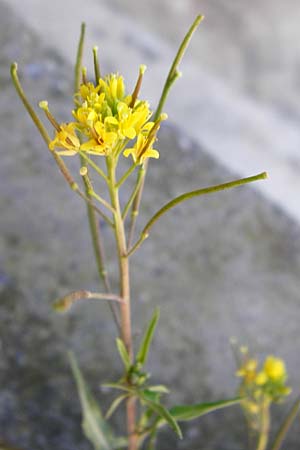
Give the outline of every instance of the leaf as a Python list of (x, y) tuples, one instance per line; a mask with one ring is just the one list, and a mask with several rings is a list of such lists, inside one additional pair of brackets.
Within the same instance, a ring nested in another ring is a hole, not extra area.
[(192, 420), (214, 411), (220, 409), (233, 405), (238, 404), (241, 399), (236, 397), (235, 399), (225, 400), (216, 402), (208, 403), (202, 403), (191, 405), (185, 405), (187, 406), (181, 405), (172, 407), (169, 411), (173, 418), (179, 421), (187, 421)]
[(134, 390), (131, 388), (124, 385), (120, 383), (114, 382), (107, 382), (109, 383), (104, 383), (100, 386), (107, 388), (116, 389), (124, 391), (131, 393), (134, 393)]
[(164, 419), (175, 432), (179, 437), (181, 440), (182, 438), (182, 433), (180, 428), (177, 422), (173, 416), (170, 413), (162, 404), (152, 401), (148, 398), (149, 397), (142, 394), (144, 393), (140, 393), (139, 397), (148, 407), (150, 409), (157, 414), (160, 418)]
[(124, 364), (126, 371), (128, 372), (131, 366), (131, 363), (129, 355), (123, 341), (119, 338), (117, 338), (116, 341), (117, 348), (119, 352), (121, 358)]
[(161, 394), (157, 392), (154, 392), (148, 389), (145, 389), (141, 392), (143, 392), (143, 398), (148, 400), (152, 402), (159, 403)]
[(148, 391), (161, 393), (164, 394), (168, 394), (170, 392), (168, 388), (166, 386), (162, 385), (154, 385), (152, 386), (148, 386), (147, 389)]
[(160, 313), (158, 308), (156, 308), (144, 336), (138, 352), (136, 360), (143, 366), (146, 363), (150, 347), (155, 329), (156, 328)]
[(128, 394), (125, 394), (118, 396), (111, 404), (105, 416), (106, 419), (109, 419), (120, 404), (120, 403), (128, 397)]
[(112, 450), (112, 446), (111, 444), (113, 437), (111, 432), (105, 420), (104, 420), (100, 409), (96, 402), (92, 396), (90, 390), (86, 384), (73, 353), (69, 352), (69, 358), (73, 374), (76, 382), (81, 404), (83, 420), (82, 421), (82, 426), (85, 436), (90, 440), (93, 445), (95, 450)]

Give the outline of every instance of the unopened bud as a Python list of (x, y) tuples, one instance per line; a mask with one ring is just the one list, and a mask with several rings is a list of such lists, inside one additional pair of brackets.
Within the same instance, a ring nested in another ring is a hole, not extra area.
[(81, 176), (86, 176), (88, 173), (88, 168), (85, 166), (83, 166), (81, 167), (79, 172)]
[(48, 101), (44, 100), (39, 102), (39, 107), (45, 111), (48, 111), (49, 110), (48, 105)]
[(141, 65), (140, 66), (139, 70), (141, 75), (143, 75), (145, 72), (147, 68), (147, 66), (143, 64)]

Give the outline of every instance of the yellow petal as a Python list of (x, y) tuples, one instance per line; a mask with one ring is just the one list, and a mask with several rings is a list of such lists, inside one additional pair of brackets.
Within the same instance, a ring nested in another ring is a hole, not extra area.
[(134, 128), (130, 127), (125, 129), (124, 128), (123, 134), (130, 139), (134, 139), (136, 136), (136, 132)]

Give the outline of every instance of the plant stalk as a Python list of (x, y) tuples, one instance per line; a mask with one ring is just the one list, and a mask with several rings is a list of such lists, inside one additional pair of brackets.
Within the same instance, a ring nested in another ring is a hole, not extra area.
[[(121, 336), (130, 358), (132, 364), (134, 361), (134, 357), (132, 341), (130, 293), (130, 284), (129, 261), (127, 253), (127, 247), (124, 223), (119, 198), (119, 192), (116, 186), (116, 174), (115, 161), (108, 157), (107, 160), (107, 170), (109, 178), (109, 188), (112, 206), (114, 209), (114, 227), (119, 266), (120, 292), (120, 297), (124, 301), (120, 304), (121, 320)], [(136, 400), (133, 396), (126, 401), (127, 422), (128, 444), (128, 450), (137, 450), (138, 446), (138, 437), (136, 433)]]
[(300, 399), (298, 398), (287, 415), (279, 430), (271, 447), (271, 450), (278, 450), (280, 449), (287, 434), (296, 417), (299, 412), (300, 406)]
[(270, 400), (267, 396), (263, 400), (261, 416), (261, 422), (260, 431), (258, 439), (258, 442), (256, 450), (266, 450), (268, 442), (270, 427)]

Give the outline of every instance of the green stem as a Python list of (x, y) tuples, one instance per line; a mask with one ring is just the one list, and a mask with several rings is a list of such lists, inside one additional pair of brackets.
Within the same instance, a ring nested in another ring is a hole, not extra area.
[(201, 189), (185, 193), (175, 198), (163, 206), (160, 210), (156, 212), (148, 222), (142, 231), (140, 237), (134, 246), (129, 250), (128, 255), (129, 256), (134, 253), (141, 244), (149, 235), (150, 230), (158, 219), (164, 214), (174, 207), (181, 203), (194, 197), (209, 194), (228, 189), (242, 185), (259, 180), (266, 179), (268, 173), (264, 172), (257, 175), (249, 177), (236, 180), (230, 182)]
[(145, 164), (140, 168), (137, 177), (136, 183), (136, 187), (138, 186), (137, 192), (134, 199), (132, 206), (131, 215), (131, 219), (129, 228), (128, 241), (128, 247), (130, 248), (132, 245), (135, 229), (137, 219), (139, 212), (140, 205), (145, 181), (145, 177), (147, 169), (148, 164), (148, 160), (146, 160)]
[(108, 179), (106, 175), (98, 165), (82, 151), (79, 151), (79, 153), (82, 159), (88, 163), (102, 178), (104, 178), (105, 181), (108, 182)]
[[(153, 118), (154, 122), (160, 117), (163, 108), (169, 92), (172, 86), (176, 80), (179, 76), (178, 67), (182, 59), (191, 39), (193, 34), (199, 25), (202, 20), (203, 20), (204, 16), (198, 15), (192, 24), (190, 28), (184, 38), (176, 54), (169, 72), (165, 82), (159, 102)], [(132, 244), (136, 223), (137, 218), (140, 206), (148, 165), (148, 161), (147, 159), (144, 165), (144, 170), (141, 169), (137, 177), (136, 184), (140, 184), (140, 187), (133, 203), (131, 215), (131, 221), (129, 229), (128, 246), (130, 247)]]
[[(139, 183), (136, 184), (128, 201), (124, 208), (122, 215), (123, 221), (125, 221), (127, 215), (129, 210), (139, 191), (141, 182), (142, 182), (143, 178), (144, 177), (140, 176), (139, 179)], [(141, 176), (145, 170), (146, 169), (141, 169)]]
[[(130, 358), (131, 363), (133, 364), (134, 358), (132, 340), (130, 301), (130, 287), (129, 264), (129, 259), (127, 255), (127, 248), (124, 224), (121, 211), (119, 197), (119, 193), (116, 187), (116, 173), (115, 161), (111, 158), (107, 156), (107, 170), (109, 178), (109, 188), (111, 199), (111, 204), (115, 211), (114, 214), (114, 224), (115, 236), (117, 247), (119, 266), (120, 288), (120, 296), (123, 300), (123, 302), (120, 306), (121, 318), (121, 336)], [(137, 436), (135, 431), (136, 417), (136, 399), (132, 397), (126, 401), (127, 421), (127, 428), (129, 444), (128, 450), (137, 450)]]
[(190, 28), (184, 38), (181, 44), (175, 57), (167, 77), (160, 99), (158, 106), (155, 112), (154, 119), (152, 120), (156, 121), (160, 115), (164, 106), (168, 93), (172, 85), (176, 80), (179, 76), (178, 67), (182, 59), (191, 39), (193, 34), (205, 16), (198, 15), (192, 24)]
[(74, 78), (74, 92), (78, 92), (81, 83), (82, 69), (82, 61), (84, 45), (85, 35), (85, 29), (86, 27), (84, 21), (81, 25), (80, 36), (78, 45), (76, 58)]
[(137, 167), (136, 164), (134, 164), (129, 167), (129, 168), (123, 175), (117, 183), (116, 186), (116, 188), (118, 188), (122, 185), (135, 169)]
[(15, 88), (25, 108), (29, 114), (32, 120), (36, 126), (48, 147), (51, 140), (48, 134), (46, 129), (38, 117), (27, 98), (19, 80), (17, 70), (19, 69), (16, 62), (11, 65), (11, 77)]
[[(114, 210), (108, 202), (100, 196), (93, 190), (89, 190), (89, 194), (92, 198), (93, 197), (108, 209), (109, 209), (110, 212), (114, 213)], [(111, 225), (113, 226), (112, 222)]]
[(280, 449), (285, 438), (298, 413), (300, 408), (300, 399), (297, 399), (290, 411), (286, 417), (279, 430), (272, 445), (270, 450), (278, 450)]
[(261, 415), (261, 420), (260, 431), (257, 445), (256, 450), (266, 450), (266, 449), (268, 442), (269, 435), (270, 429), (270, 399), (266, 396), (263, 400)]
[(121, 303), (124, 301), (117, 295), (109, 293), (95, 293), (85, 290), (80, 290), (78, 291), (74, 291), (69, 293), (63, 297), (55, 301), (53, 308), (58, 312), (65, 312), (69, 310), (74, 303), (80, 300), (85, 299), (96, 299), (110, 301), (115, 301)]
[(95, 46), (93, 48), (93, 56), (94, 68), (95, 80), (95, 84), (97, 85), (99, 84), (99, 80), (101, 76), (100, 71), (100, 69), (98, 57), (98, 48), (99, 47)]

